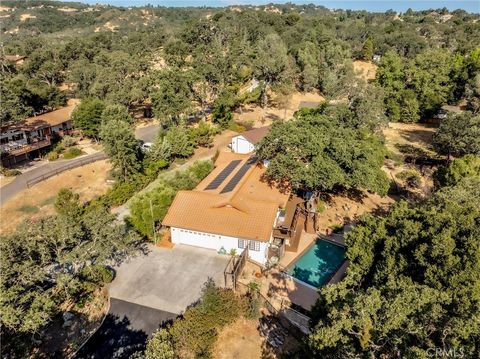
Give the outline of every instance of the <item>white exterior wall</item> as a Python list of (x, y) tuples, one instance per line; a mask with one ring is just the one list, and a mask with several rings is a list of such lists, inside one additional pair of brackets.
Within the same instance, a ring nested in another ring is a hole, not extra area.
[(253, 152), (255, 148), (253, 144), (243, 137), (243, 136), (239, 135), (232, 138), (231, 144), (231, 148), (234, 153), (246, 154), (249, 153)]
[[(223, 247), (228, 254), (234, 248), (238, 254), (243, 253), (243, 248), (238, 248), (238, 238), (195, 231), (172, 227), (171, 230), (171, 235), (172, 243), (177, 244), (183, 244), (212, 249), (218, 251)], [(258, 241), (260, 244), (260, 250), (256, 251), (251, 249), (249, 251), (249, 257), (254, 261), (264, 265), (267, 260), (269, 243), (267, 242)]]

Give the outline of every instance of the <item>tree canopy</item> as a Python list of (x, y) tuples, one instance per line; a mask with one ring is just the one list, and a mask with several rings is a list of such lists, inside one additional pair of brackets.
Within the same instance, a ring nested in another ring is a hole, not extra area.
[[(381, 169), (386, 151), (377, 137), (365, 130), (360, 130), (350, 126), (343, 116), (338, 107), (328, 107), (324, 105), (317, 109), (310, 110), (304, 109), (297, 112), (295, 118), (289, 121), (276, 124), (258, 146), (257, 153), (260, 159), (269, 162), (265, 177), (273, 181), (309, 190), (331, 191), (337, 188), (355, 188), (373, 191), (383, 195), (388, 191), (389, 182), (385, 174)], [(351, 112), (347, 109), (343, 113), (351, 117)]]
[[(134, 232), (126, 232), (123, 225), (115, 224), (115, 216), (109, 213), (109, 209), (99, 204), (86, 206), (78, 202), (78, 196), (67, 189), (61, 189), (54, 206), (59, 209), (59, 214), (23, 223), (14, 233), (0, 237), (0, 263), (2, 275), (0, 309), (0, 315), (2, 326), (2, 335), (7, 334), (10, 339), (18, 335), (32, 334), (42, 329), (52, 320), (53, 316), (61, 312), (60, 305), (66, 301), (77, 301), (84, 296), (88, 296), (97, 286), (105, 284), (100, 279), (98, 283), (92, 274), (96, 271), (100, 274), (106, 270), (105, 266), (118, 263), (138, 249), (139, 238)], [(18, 356), (22, 356), (18, 348), (13, 348)]]
[(455, 187), (445, 187), (425, 204), (417, 207), (411, 207), (405, 202), (398, 203), (389, 214), (383, 217), (368, 215), (346, 236), (347, 257), (350, 262), (346, 278), (338, 284), (324, 287), (320, 293), (320, 299), (315, 310), (316, 317), (313, 321), (313, 331), (309, 339), (309, 346), (316, 355), (326, 358), (342, 357), (346, 358), (363, 357), (428, 357), (429, 351), (439, 348), (447, 352), (454, 349), (461, 350), (464, 356), (473, 358), (478, 351), (479, 332), (480, 282), (480, 241), (480, 186), (479, 177), (463, 180)]
[(438, 153), (446, 155), (461, 156), (468, 154), (480, 155), (480, 115), (475, 115), (470, 112), (464, 112), (457, 114), (449, 114), (441, 123), (433, 138), (433, 147)]

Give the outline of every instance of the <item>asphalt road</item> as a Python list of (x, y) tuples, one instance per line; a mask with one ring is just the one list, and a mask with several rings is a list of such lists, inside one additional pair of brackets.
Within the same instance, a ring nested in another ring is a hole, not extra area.
[(99, 329), (80, 350), (75, 357), (79, 359), (130, 358), (133, 353), (144, 350), (147, 339), (151, 334), (163, 324), (176, 318), (177, 314), (172, 313), (113, 298), (111, 298), (110, 309), (102, 325)]
[[(26, 189), (27, 187), (27, 182), (33, 179), (44, 175), (48, 175), (59, 171), (63, 167), (72, 165), (73, 167), (80, 167), (84, 161), (88, 159), (98, 157), (98, 159), (103, 159), (103, 152), (93, 154), (84, 156), (70, 160), (61, 160), (53, 162), (49, 162), (28, 171), (18, 176), (10, 183), (0, 188), (0, 205), (2, 205), (18, 193)], [(145, 127), (136, 130), (135, 135), (136, 138), (145, 142), (151, 142), (155, 137), (161, 125), (153, 125)]]
[(151, 125), (149, 126), (136, 129), (135, 134), (136, 138), (145, 142), (153, 142), (157, 134), (160, 129), (160, 124), (155, 124), (157, 125)]

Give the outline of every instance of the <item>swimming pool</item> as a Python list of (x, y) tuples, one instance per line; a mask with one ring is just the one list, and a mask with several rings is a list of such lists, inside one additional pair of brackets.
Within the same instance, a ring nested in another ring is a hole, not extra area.
[(315, 287), (318, 287), (326, 283), (341, 265), (345, 258), (345, 249), (339, 246), (323, 240), (317, 240), (309, 249), (288, 268), (287, 273), (295, 278), (296, 278)]

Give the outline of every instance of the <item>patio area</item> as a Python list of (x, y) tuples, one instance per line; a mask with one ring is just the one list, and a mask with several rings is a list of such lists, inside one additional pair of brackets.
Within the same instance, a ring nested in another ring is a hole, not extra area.
[(251, 282), (256, 282), (260, 288), (260, 292), (277, 310), (281, 310), (283, 306), (288, 306), (293, 303), (309, 311), (315, 303), (318, 297), (317, 290), (310, 286), (306, 285), (294, 280), (289, 276), (283, 273), (277, 268), (273, 268), (259, 277), (257, 273), (261, 273), (261, 267), (249, 261), (248, 260), (242, 274), (239, 279), (240, 283), (247, 285)]

